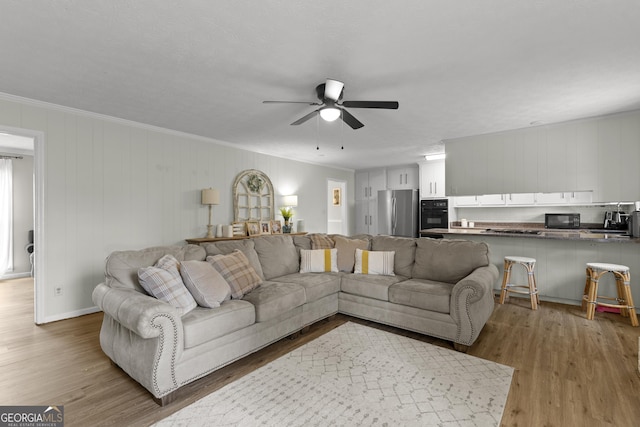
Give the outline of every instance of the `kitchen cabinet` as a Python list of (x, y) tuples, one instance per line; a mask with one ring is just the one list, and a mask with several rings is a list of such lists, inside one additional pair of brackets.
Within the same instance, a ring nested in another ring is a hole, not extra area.
[(419, 174), (418, 167), (414, 166), (406, 166), (408, 167), (394, 168), (387, 169), (387, 189), (417, 189), (419, 186)]
[(371, 169), (373, 170), (359, 171), (355, 173), (356, 200), (367, 200), (377, 198), (377, 191), (386, 189), (386, 178), (384, 169)]
[(460, 207), (479, 206), (479, 196), (458, 196), (453, 198), (453, 203), (454, 207)]
[(535, 193), (535, 201), (536, 205), (587, 205), (592, 203), (592, 192), (588, 191), (581, 192), (578, 191), (574, 192), (566, 192), (544, 193)]
[(372, 200), (359, 200), (355, 202), (355, 234), (367, 234), (376, 235), (378, 234), (377, 219), (377, 198)]
[(579, 192), (581, 196), (592, 191), (592, 203), (640, 200), (640, 168), (637, 163), (640, 158), (640, 110), (608, 116), (484, 135), (466, 137), (445, 141), (446, 159), (445, 163), (446, 191), (447, 196), (461, 196), (487, 194), (513, 194), (538, 193), (562, 195), (560, 200), (543, 198), (539, 203), (586, 203), (580, 200), (563, 201), (562, 197), (571, 192)]
[(419, 163), (420, 189), (420, 194), (421, 198), (441, 198), (445, 197), (445, 159), (437, 160), (427, 161)]

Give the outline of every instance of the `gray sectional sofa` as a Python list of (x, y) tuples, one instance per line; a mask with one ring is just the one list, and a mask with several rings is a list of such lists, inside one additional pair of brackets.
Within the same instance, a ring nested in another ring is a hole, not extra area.
[[(393, 275), (356, 274), (348, 271), (311, 273), (300, 273), (300, 252), (312, 249), (312, 236), (272, 235), (243, 240), (235, 240), (197, 245), (157, 247), (134, 251), (113, 252), (106, 260), (106, 280), (95, 288), (92, 301), (105, 312), (100, 337), (101, 348), (113, 362), (152, 393), (160, 405), (169, 402), (178, 388), (322, 319), (338, 313), (342, 313), (452, 341), (457, 349), (463, 351), (473, 344), (494, 308), (493, 286), (498, 277), (498, 269), (489, 262), (489, 247), (484, 243), (456, 240), (417, 239), (383, 236), (330, 237), (341, 242), (337, 252), (348, 270), (353, 264), (353, 249), (345, 242), (365, 242), (368, 250), (394, 252)], [(216, 308), (197, 307), (182, 316), (178, 309), (147, 294), (138, 281), (138, 269), (154, 265), (164, 255), (171, 254), (179, 261), (204, 260), (210, 255), (230, 253), (241, 250), (263, 283), (240, 299), (229, 299)]]

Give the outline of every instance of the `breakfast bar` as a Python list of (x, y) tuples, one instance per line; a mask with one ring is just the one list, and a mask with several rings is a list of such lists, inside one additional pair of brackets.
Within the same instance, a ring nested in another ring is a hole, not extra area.
[[(502, 273), (504, 257), (510, 255), (529, 257), (537, 259), (536, 271), (537, 281), (541, 300), (576, 305), (581, 305), (585, 282), (586, 262), (600, 262), (627, 265), (631, 270), (631, 285), (634, 301), (640, 301), (640, 238), (626, 236), (622, 233), (609, 233), (593, 229), (567, 230), (549, 230), (536, 226), (518, 227), (483, 223), (483, 227), (467, 228), (456, 227), (422, 230), (420, 234), (424, 237), (438, 237), (443, 236), (448, 239), (462, 239), (487, 242), (491, 249), (490, 260)], [(599, 286), (603, 294), (615, 295), (616, 290), (614, 281), (609, 277), (605, 277)], [(526, 284), (526, 278), (522, 272), (514, 270), (514, 280)], [(501, 278), (493, 285), (497, 293), (501, 284)]]

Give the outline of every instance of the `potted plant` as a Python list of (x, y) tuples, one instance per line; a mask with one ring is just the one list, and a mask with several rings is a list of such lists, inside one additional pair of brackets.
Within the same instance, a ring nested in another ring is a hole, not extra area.
[(280, 209), (280, 213), (284, 220), (283, 233), (290, 233), (291, 231), (290, 219), (291, 219), (293, 215), (293, 211), (292, 207), (281, 207)]

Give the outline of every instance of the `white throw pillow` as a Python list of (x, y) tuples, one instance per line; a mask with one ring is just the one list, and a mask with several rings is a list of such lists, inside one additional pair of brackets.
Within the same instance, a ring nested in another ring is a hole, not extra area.
[(140, 268), (138, 271), (139, 281), (142, 287), (151, 295), (162, 301), (166, 302), (179, 310), (181, 314), (185, 314), (194, 309), (197, 305), (195, 300), (188, 290), (183, 282), (178, 269), (180, 263), (171, 255), (165, 255), (153, 266)]
[(300, 269), (300, 273), (327, 272), (338, 272), (337, 259), (337, 249), (323, 249), (309, 250), (301, 249), (300, 252), (301, 256)]
[(355, 254), (355, 266), (354, 273), (357, 274), (382, 275), (395, 276), (394, 271), (394, 267), (395, 251), (371, 251), (356, 249)]
[(198, 304), (203, 307), (212, 308), (219, 307), (222, 302), (231, 298), (231, 289), (229, 285), (219, 272), (209, 263), (205, 261), (191, 260), (181, 262), (180, 274), (185, 285)]

